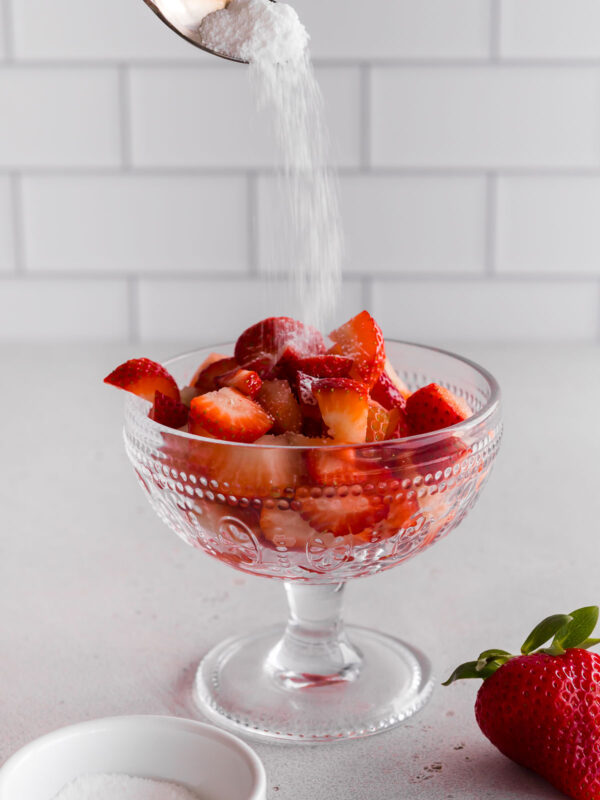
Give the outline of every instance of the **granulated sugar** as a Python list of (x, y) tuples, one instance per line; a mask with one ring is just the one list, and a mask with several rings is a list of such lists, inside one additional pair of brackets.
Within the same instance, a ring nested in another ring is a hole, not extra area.
[(248, 62), (265, 59), (276, 63), (298, 59), (304, 53), (308, 42), (308, 35), (297, 14), (290, 5), (283, 3), (273, 3), (268, 0), (231, 0), (226, 9), (209, 14), (203, 21), (200, 27), (200, 32), (203, 43), (210, 49)]
[(268, 113), (283, 167), (278, 177), (278, 194), (268, 230), (268, 252), (261, 254), (261, 270), (273, 275), (287, 272), (295, 304), (295, 315), (307, 322), (321, 328), (325, 326), (339, 299), (343, 242), (337, 185), (329, 165), (329, 144), (323, 111), (323, 101), (307, 48), (308, 36), (296, 12), (288, 4), (263, 0), (231, 0), (227, 8), (207, 16), (200, 29), (204, 40), (210, 47), (248, 61), (258, 107)]
[(67, 785), (55, 796), (54, 800), (200, 800), (199, 795), (177, 784), (167, 782), (116, 774), (91, 774), (81, 776)]

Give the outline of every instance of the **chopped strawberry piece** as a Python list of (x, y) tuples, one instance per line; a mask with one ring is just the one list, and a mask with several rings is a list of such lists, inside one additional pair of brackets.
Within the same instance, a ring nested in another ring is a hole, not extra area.
[(379, 326), (373, 318), (367, 311), (363, 311), (339, 328), (331, 333), (330, 337), (335, 344), (328, 353), (350, 357), (354, 363), (350, 373), (350, 377), (364, 383), (370, 387), (374, 385), (384, 369), (385, 363), (385, 346), (383, 334)]
[[(258, 372), (261, 377), (267, 377), (276, 365), (286, 348), (291, 345), (302, 355), (306, 356), (324, 353), (326, 348), (321, 334), (315, 329), (289, 317), (277, 317), (264, 320), (252, 326), (242, 333), (235, 346), (235, 356), (238, 363), (246, 368), (252, 363), (252, 369)], [(260, 362), (262, 367), (258, 368)]]
[(281, 496), (285, 489), (294, 489), (305, 475), (301, 450), (289, 449), (287, 436), (278, 436), (266, 435), (257, 440), (253, 448), (244, 448), (234, 447), (216, 442), (207, 446), (208, 450), (202, 453), (203, 465), (207, 475), (218, 482), (219, 491), (239, 497), (253, 498)]
[(214, 392), (210, 392), (193, 399), (191, 404), (190, 417), (194, 425), (198, 425), (214, 436), (225, 440), (252, 443), (269, 431), (273, 426), (274, 422), (271, 416), (259, 405), (235, 389), (226, 387)]
[(211, 353), (201, 364), (197, 369), (189, 383), (190, 386), (195, 386), (196, 382), (198, 379), (201, 373), (205, 371), (208, 367), (217, 362), (228, 358), (230, 357), (222, 354), (215, 353)]
[(214, 391), (219, 388), (218, 383), (219, 378), (239, 368), (236, 359), (228, 356), (212, 362), (201, 371), (197, 373), (191, 385), (201, 393), (205, 393)]
[(174, 379), (163, 366), (146, 358), (131, 359), (118, 367), (104, 379), (105, 383), (130, 392), (148, 401), (153, 403), (157, 391), (175, 401), (180, 399), (179, 390)]
[(188, 407), (181, 402), (173, 399), (157, 391), (155, 395), (154, 403), (149, 415), (154, 421), (165, 426), (177, 429), (184, 427), (188, 421), (189, 411)]
[(336, 448), (323, 448), (307, 451), (306, 458), (308, 472), (312, 480), (323, 486), (351, 486), (366, 483), (372, 476), (374, 466), (365, 459), (361, 459), (355, 448), (340, 449)]
[(385, 438), (389, 440), (394, 439), (398, 439), (407, 437), (411, 435), (411, 431), (407, 415), (404, 409), (396, 407), (391, 409), (389, 412), (389, 420), (388, 427)]
[(277, 508), (263, 508), (261, 513), (260, 524), (263, 534), (267, 540), (273, 543), (276, 547), (295, 548), (304, 549), (310, 539), (316, 535), (316, 530), (297, 513), (292, 510), (281, 510)]
[(302, 416), (299, 404), (294, 395), (289, 384), (286, 380), (273, 380), (263, 382), (256, 399), (275, 421), (273, 431), (278, 434), (288, 431), (299, 433), (302, 427)]
[(420, 434), (440, 430), (458, 423), (470, 417), (472, 413), (465, 401), (457, 397), (449, 390), (437, 384), (432, 383), (414, 392), (407, 400), (406, 409), (412, 434)]
[(404, 408), (406, 404), (406, 399), (410, 393), (404, 383), (399, 377), (387, 358), (384, 370), (371, 390), (371, 397), (384, 407), (389, 410), (393, 408)]
[(336, 536), (343, 536), (349, 534), (359, 534), (364, 530), (375, 525), (387, 515), (387, 507), (378, 495), (355, 494), (350, 492), (345, 495), (325, 496), (304, 498), (301, 502), (300, 514), (311, 526), (322, 533), (330, 533)]
[(293, 382), (296, 374), (300, 368), (300, 362), (305, 356), (303, 348), (294, 343), (287, 345), (279, 358), (275, 367), (275, 371), (279, 377), (285, 378)]
[(340, 442), (357, 443), (365, 442), (367, 430), (369, 408), (368, 403), (368, 391), (364, 385), (355, 381), (345, 378), (316, 379), (313, 389), (313, 393), (316, 398), (324, 421), (334, 439)]
[(230, 372), (224, 374), (217, 378), (217, 386), (222, 387), (227, 386), (236, 389), (247, 396), (253, 398), (257, 395), (262, 385), (262, 380), (256, 372), (240, 368), (236, 368)]
[[(306, 437), (313, 438), (324, 438), (324, 444), (333, 444), (333, 440), (329, 436), (326, 428), (317, 407), (308, 406), (301, 409), (304, 414), (301, 433)], [(316, 416), (310, 416), (305, 413), (307, 409), (316, 409)]]
[(385, 440), (390, 423), (390, 414), (383, 406), (371, 399), (368, 400), (368, 417), (366, 442), (375, 442)]
[[(315, 421), (319, 426), (319, 434), (316, 433), (317, 428), (314, 428), (315, 435), (320, 435), (322, 421), (322, 417), (317, 400), (313, 393), (313, 391), (318, 379), (297, 371), (296, 376), (295, 385), (296, 393), (303, 418)], [(311, 433), (306, 434), (311, 436)]]
[(308, 357), (299, 359), (297, 363), (298, 370), (308, 375), (319, 378), (342, 377), (346, 377), (349, 375), (353, 365), (352, 359), (342, 356), (326, 354), (325, 355)]

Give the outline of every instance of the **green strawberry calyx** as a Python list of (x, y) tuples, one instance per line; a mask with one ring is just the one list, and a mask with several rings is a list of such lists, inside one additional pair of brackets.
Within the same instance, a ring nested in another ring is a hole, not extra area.
[[(596, 626), (599, 616), (599, 606), (591, 606), (578, 609), (568, 614), (556, 614), (546, 618), (533, 629), (523, 644), (519, 656), (541, 653), (556, 656), (562, 655), (569, 649), (575, 648), (586, 649), (600, 643), (600, 638), (590, 638)], [(487, 679), (509, 660), (518, 656), (501, 649), (491, 649), (481, 652), (477, 660), (460, 664), (442, 685), (447, 686), (460, 679)], [(550, 641), (549, 647), (542, 647)]]

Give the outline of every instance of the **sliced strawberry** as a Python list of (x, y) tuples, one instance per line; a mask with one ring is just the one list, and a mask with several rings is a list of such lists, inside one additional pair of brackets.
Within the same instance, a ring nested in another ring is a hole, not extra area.
[(285, 490), (292, 490), (302, 480), (305, 474), (301, 450), (290, 449), (288, 437), (267, 435), (262, 437), (254, 443), (259, 446), (248, 448), (233, 447), (216, 442), (204, 445), (202, 452), (198, 452), (195, 465), (203, 468), (208, 477), (216, 481), (218, 485), (217, 491), (237, 497), (255, 498), (277, 496), (282, 496)]
[(411, 430), (406, 412), (404, 409), (396, 407), (391, 409), (389, 412), (389, 420), (385, 438), (389, 440), (404, 438), (411, 435)]
[(366, 529), (375, 525), (387, 515), (387, 507), (378, 495), (355, 494), (350, 492), (344, 495), (310, 497), (302, 499), (300, 513), (303, 519), (307, 521), (313, 528), (322, 533), (330, 533), (336, 536), (344, 536), (350, 534), (359, 534)]
[(211, 353), (200, 365), (197, 369), (189, 383), (190, 386), (194, 386), (199, 377), (201, 373), (205, 371), (208, 367), (217, 362), (229, 358), (228, 356), (221, 354), (215, 353)]
[[(301, 433), (306, 437), (313, 438), (323, 438), (325, 444), (333, 444), (333, 440), (329, 436), (317, 406), (316, 411), (318, 418), (305, 415), (303, 417)], [(302, 409), (303, 413), (308, 409), (314, 408), (310, 406)]]
[[(242, 333), (235, 346), (235, 356), (239, 364), (247, 368), (251, 363), (253, 369), (263, 377), (270, 373), (277, 363), (288, 345), (292, 345), (303, 355), (313, 355), (325, 352), (325, 346), (322, 335), (315, 329), (289, 317), (276, 317), (264, 320), (252, 326)], [(258, 368), (259, 362), (263, 367)]]
[[(296, 395), (298, 399), (303, 418), (313, 420), (321, 426), (322, 422), (322, 417), (317, 400), (313, 393), (313, 391), (318, 379), (301, 372), (297, 372), (296, 375), (295, 385)], [(314, 435), (320, 435), (321, 427), (319, 427), (319, 433)]]
[(201, 393), (212, 392), (219, 388), (218, 383), (218, 379), (224, 375), (239, 368), (235, 358), (229, 357), (225, 357), (218, 360), (212, 361), (202, 370), (197, 373), (191, 385)]
[(221, 387), (227, 386), (236, 389), (247, 396), (253, 398), (257, 395), (262, 385), (262, 380), (256, 372), (240, 368), (237, 368), (220, 376), (216, 379), (217, 385)]
[(287, 431), (298, 433), (302, 430), (302, 416), (299, 404), (294, 395), (287, 380), (272, 380), (263, 382), (256, 399), (275, 421), (273, 432), (278, 433), (283, 433)]
[(411, 430), (413, 434), (420, 434), (440, 430), (458, 423), (470, 417), (472, 413), (465, 401), (457, 397), (449, 390), (437, 384), (432, 383), (414, 392), (407, 400), (406, 409)]
[(355, 448), (322, 448), (308, 451), (306, 457), (308, 472), (312, 480), (323, 486), (350, 486), (365, 483), (372, 477), (373, 465), (364, 459), (361, 459)]
[(363, 311), (339, 328), (331, 333), (330, 337), (335, 344), (329, 352), (335, 355), (341, 355), (351, 358), (354, 363), (350, 373), (350, 377), (364, 383), (370, 387), (374, 385), (384, 369), (385, 363), (385, 345), (382, 331), (374, 319), (367, 311)]
[(377, 526), (376, 533), (381, 538), (389, 538), (396, 535), (404, 528), (410, 526), (410, 523), (418, 519), (420, 508), (415, 492), (399, 492), (394, 498), (390, 504), (386, 518)]
[(163, 366), (147, 358), (131, 359), (118, 367), (104, 379), (105, 383), (130, 392), (148, 401), (153, 403), (157, 391), (175, 401), (180, 399), (179, 390), (174, 379)]
[(317, 379), (313, 388), (313, 393), (316, 398), (324, 421), (334, 439), (339, 442), (360, 443), (366, 441), (369, 408), (368, 403), (369, 398), (367, 389), (362, 383), (345, 378)]
[(225, 440), (252, 443), (269, 431), (273, 426), (274, 422), (271, 416), (259, 405), (235, 389), (226, 387), (214, 392), (210, 392), (193, 399), (191, 404), (190, 417), (193, 425), (198, 425), (214, 436)]
[(372, 399), (368, 400), (368, 417), (366, 441), (371, 442), (383, 441), (386, 437), (390, 423), (390, 413), (381, 405)]
[(353, 360), (344, 356), (326, 354), (325, 355), (315, 356), (299, 359), (297, 363), (298, 370), (310, 376), (319, 378), (342, 377), (346, 377), (349, 375), (353, 365)]
[(379, 403), (385, 408), (389, 410), (393, 408), (405, 408), (406, 400), (410, 393), (403, 381), (399, 377), (388, 359), (386, 359), (385, 367), (371, 391), (371, 397)]
[(276, 547), (295, 548), (304, 549), (309, 540), (317, 533), (299, 514), (292, 510), (281, 510), (277, 508), (263, 508), (261, 513), (260, 524), (263, 534), (267, 540), (273, 543)]
[(179, 401), (174, 400), (167, 396), (157, 391), (155, 395), (154, 404), (148, 416), (158, 423), (176, 429), (182, 428), (187, 424), (188, 420), (189, 411), (188, 407)]

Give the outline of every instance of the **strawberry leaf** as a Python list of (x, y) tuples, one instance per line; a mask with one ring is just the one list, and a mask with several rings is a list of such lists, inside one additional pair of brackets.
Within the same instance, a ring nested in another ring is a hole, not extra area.
[(587, 639), (577, 646), (581, 649), (587, 649), (594, 646), (598, 644), (600, 644), (600, 638), (591, 638)]
[(526, 639), (521, 648), (521, 653), (526, 655), (531, 653), (557, 634), (565, 626), (574, 619), (571, 615), (557, 614), (546, 618), (535, 627)]
[(581, 608), (575, 611), (570, 614), (571, 620), (564, 625), (557, 633), (553, 642), (553, 646), (559, 645), (564, 650), (575, 647), (579, 647), (582, 642), (586, 641), (595, 628), (598, 621), (599, 613), (599, 608), (595, 606)]
[(447, 686), (458, 680), (465, 679), (487, 679), (502, 665), (493, 661), (489, 662), (482, 667), (484, 668), (479, 668), (479, 661), (471, 661), (463, 664), (456, 668), (450, 676), (442, 685)]

